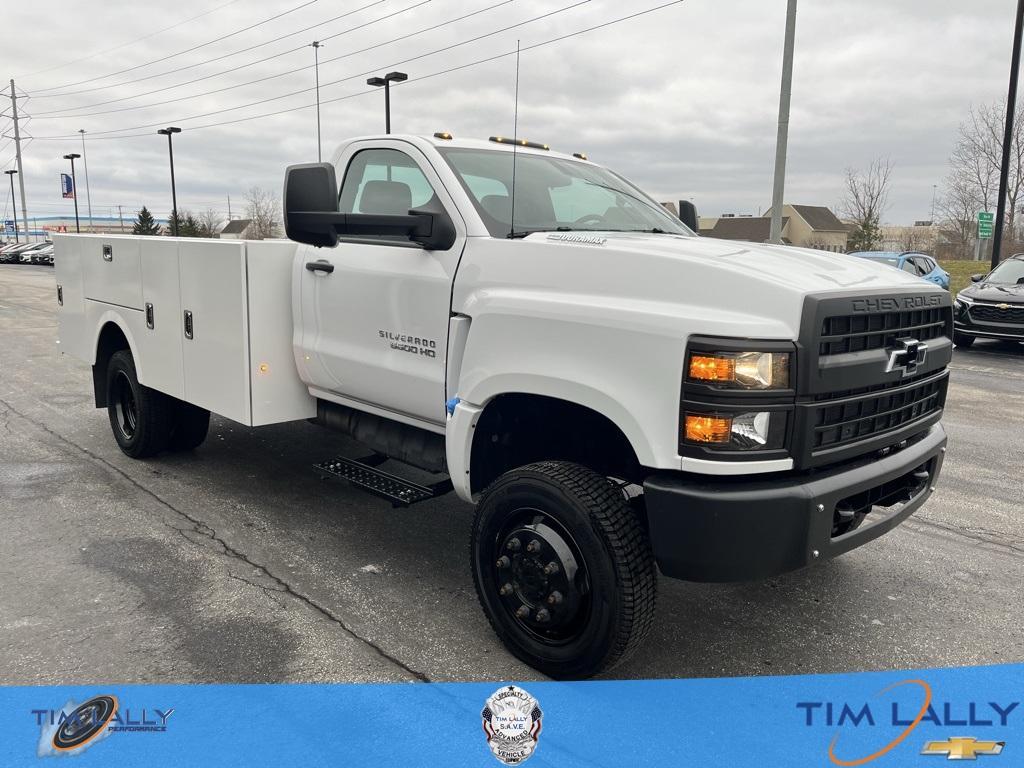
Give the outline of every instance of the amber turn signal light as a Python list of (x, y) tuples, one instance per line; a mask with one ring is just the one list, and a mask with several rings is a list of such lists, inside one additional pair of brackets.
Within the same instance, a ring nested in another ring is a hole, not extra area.
[(732, 419), (728, 417), (723, 417), (692, 414), (686, 414), (684, 428), (685, 441), (701, 443), (728, 444), (731, 438)]

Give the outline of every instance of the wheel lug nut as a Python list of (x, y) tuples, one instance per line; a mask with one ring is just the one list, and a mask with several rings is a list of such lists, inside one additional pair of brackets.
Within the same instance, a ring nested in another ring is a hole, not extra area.
[(510, 559), (506, 556), (502, 556), (497, 560), (496, 565), (498, 569), (504, 569), (509, 567), (511, 563)]
[(558, 591), (554, 591), (548, 595), (547, 600), (548, 604), (552, 605), (556, 605), (560, 604), (563, 600), (562, 594)]
[(517, 538), (513, 538), (508, 541), (506, 545), (506, 549), (512, 552), (518, 552), (521, 548), (521, 541)]
[(499, 590), (500, 595), (506, 596), (512, 593), (513, 589), (512, 585), (509, 583), (505, 583)]
[(549, 621), (551, 617), (549, 612), (546, 608), (542, 608), (537, 611), (536, 617), (535, 617), (537, 621), (543, 623)]
[(530, 613), (530, 609), (525, 605), (521, 605), (517, 610), (515, 614), (517, 618), (524, 619), (528, 617)]
[(556, 562), (552, 561), (547, 564), (544, 569), (544, 573), (549, 576), (559, 572), (560, 568)]
[(534, 539), (528, 543), (527, 548), (527, 552), (534, 553), (538, 552), (541, 548), (541, 545), (539, 541)]

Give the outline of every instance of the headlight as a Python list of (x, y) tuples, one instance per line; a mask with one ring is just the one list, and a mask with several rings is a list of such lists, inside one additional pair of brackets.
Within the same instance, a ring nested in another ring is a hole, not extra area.
[(760, 390), (789, 388), (790, 354), (785, 352), (690, 352), (687, 368), (688, 381), (726, 388)]
[(683, 430), (685, 443), (715, 448), (722, 448), (730, 450), (769, 450), (782, 448), (784, 444), (786, 421), (786, 412), (752, 411), (740, 413), (726, 414), (717, 413), (713, 414), (689, 412), (685, 413)]

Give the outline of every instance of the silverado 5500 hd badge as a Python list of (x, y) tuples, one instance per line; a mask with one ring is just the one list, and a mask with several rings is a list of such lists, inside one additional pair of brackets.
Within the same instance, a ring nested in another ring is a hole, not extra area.
[(416, 336), (388, 331), (382, 329), (378, 331), (380, 338), (389, 342), (391, 349), (420, 355), (432, 358), (436, 357), (436, 348), (437, 344), (435, 340)]

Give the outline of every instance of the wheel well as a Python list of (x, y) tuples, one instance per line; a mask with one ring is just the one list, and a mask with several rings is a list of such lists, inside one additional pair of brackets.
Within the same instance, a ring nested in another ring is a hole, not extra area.
[(95, 404), (97, 408), (106, 407), (106, 381), (110, 358), (118, 351), (130, 348), (129, 342), (121, 329), (116, 323), (108, 322), (102, 328), (97, 345), (96, 358), (92, 368)]
[(488, 403), (476, 426), (471, 454), (471, 491), (480, 492), (507, 470), (541, 460), (560, 460), (577, 462), (602, 474), (642, 483), (642, 470), (632, 446), (619, 428), (605, 416), (589, 408), (565, 400), (533, 394), (511, 393), (497, 396)]

